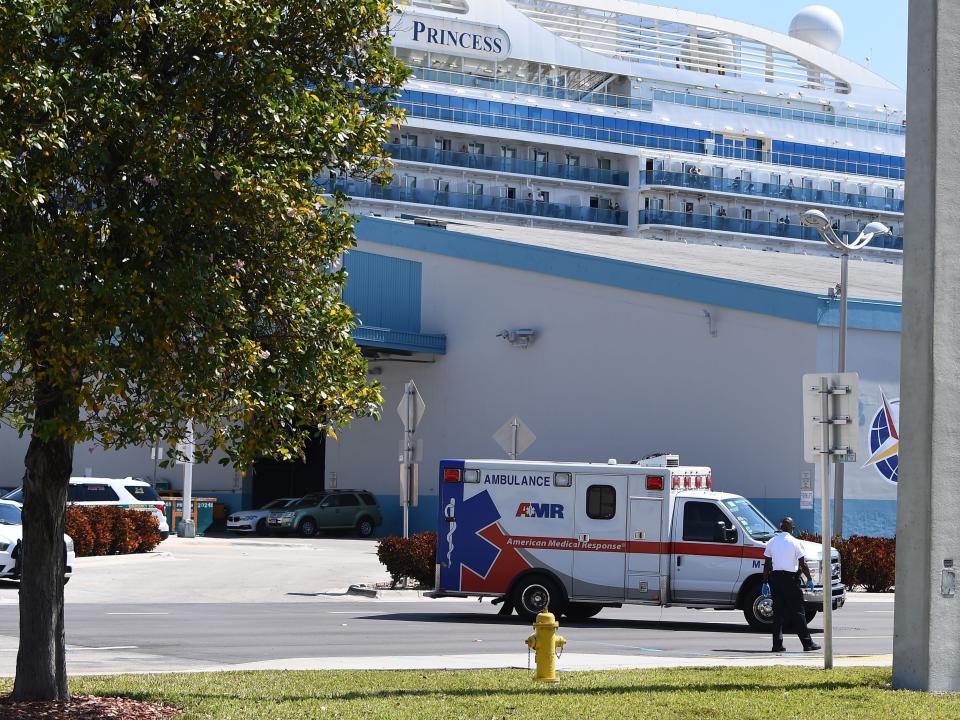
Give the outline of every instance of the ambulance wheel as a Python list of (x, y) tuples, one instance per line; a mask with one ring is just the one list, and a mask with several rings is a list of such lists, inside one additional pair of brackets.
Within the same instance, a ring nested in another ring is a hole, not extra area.
[(268, 530), (266, 521), (265, 517), (258, 520), (258, 521), (255, 527), (255, 532), (257, 535), (264, 536), (268, 534)]
[(524, 578), (515, 586), (513, 593), (513, 604), (518, 615), (523, 619), (529, 621), (535, 620), (537, 615), (541, 612), (548, 611), (557, 616), (561, 615), (566, 608), (561, 590), (555, 582), (547, 577), (539, 575), (532, 575)]
[(586, 620), (595, 616), (603, 609), (603, 605), (595, 603), (573, 602), (568, 604), (564, 614), (567, 618), (574, 621), (579, 621)]
[(746, 621), (754, 630), (765, 632), (771, 632), (773, 621), (773, 608), (772, 599), (763, 597), (760, 584), (756, 584), (746, 594), (743, 610)]

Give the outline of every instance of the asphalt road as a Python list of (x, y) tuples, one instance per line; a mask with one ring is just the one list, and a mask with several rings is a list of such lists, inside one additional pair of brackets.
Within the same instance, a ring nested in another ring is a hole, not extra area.
[[(318, 597), (313, 601), (290, 603), (207, 603), (67, 604), (68, 665), (71, 672), (103, 672), (224, 668), (289, 659), (382, 657), (393, 655), (432, 657), (459, 654), (516, 654), (518, 664), (525, 663), (529, 625), (514, 617), (507, 619), (497, 616), (497, 608), (485, 602), (428, 600), (394, 602), (385, 600)], [(561, 631), (568, 641), (567, 651), (600, 655), (701, 658), (750, 658), (769, 654), (770, 637), (748, 630), (741, 613), (671, 608), (628, 607), (606, 610), (589, 622), (564, 623)], [(876, 597), (850, 602), (834, 615), (835, 655), (880, 656), (892, 653), (893, 600)], [(0, 604), (0, 674), (13, 674), (18, 628), (18, 607), (12, 603)], [(800, 643), (795, 636), (786, 638), (787, 651), (800, 651)], [(816, 638), (823, 630), (820, 614), (811, 625)]]

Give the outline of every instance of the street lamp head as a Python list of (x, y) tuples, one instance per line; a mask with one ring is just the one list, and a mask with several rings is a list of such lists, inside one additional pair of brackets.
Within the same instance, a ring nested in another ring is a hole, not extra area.
[(814, 209), (809, 209), (801, 214), (801, 224), (819, 230), (826, 230), (830, 225), (830, 221), (822, 211)]
[(878, 235), (887, 235), (892, 234), (892, 230), (880, 222), (875, 221), (867, 224), (862, 231), (863, 234)]
[(852, 243), (847, 244), (848, 249), (853, 250), (858, 250), (869, 244), (875, 235), (888, 235), (892, 234), (892, 230), (880, 222), (875, 221), (867, 224)]

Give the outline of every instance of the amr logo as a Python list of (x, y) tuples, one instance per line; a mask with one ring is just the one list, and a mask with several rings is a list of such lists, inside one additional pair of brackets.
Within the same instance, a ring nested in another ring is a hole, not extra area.
[(557, 518), (564, 519), (564, 507), (560, 504), (538, 503), (523, 502), (519, 504), (515, 517)]

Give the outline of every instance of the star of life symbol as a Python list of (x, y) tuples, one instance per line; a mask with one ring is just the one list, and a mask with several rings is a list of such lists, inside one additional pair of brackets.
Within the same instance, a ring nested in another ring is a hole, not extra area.
[(871, 423), (869, 434), (869, 443), (870, 455), (863, 467), (873, 466), (883, 478), (892, 483), (898, 482), (899, 462), (899, 399), (888, 400), (881, 387), (881, 407), (877, 410)]
[(449, 502), (444, 509), (444, 516), (448, 521), (448, 532), (446, 537), (447, 543), (447, 554), (446, 558), (448, 567), (451, 564), (454, 547), (453, 538), (456, 527), (455, 516), (455, 499), (451, 498)]

